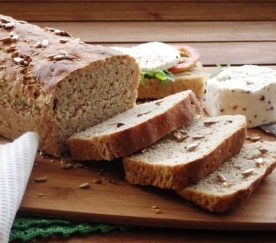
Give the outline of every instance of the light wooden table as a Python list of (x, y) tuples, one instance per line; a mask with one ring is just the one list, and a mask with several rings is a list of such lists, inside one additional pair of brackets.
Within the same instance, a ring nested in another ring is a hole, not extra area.
[[(0, 1), (0, 14), (9, 15), (15, 18), (29, 21), (42, 27), (52, 27), (65, 30), (86, 42), (92, 44), (99, 44), (107, 46), (120, 45), (128, 46), (151, 41), (160, 41), (172, 44), (179, 44), (183, 43), (195, 47), (200, 53), (200, 59), (204, 66), (206, 72), (214, 72), (218, 63), (224, 65), (230, 61), (231, 65), (254, 64), (268, 66), (276, 69), (276, 1), (240, 1), (236, 0), (228, 1), (224, 0), (220, 1), (153, 1), (96, 1), (88, 0), (79, 2), (71, 0), (67, 1), (58, 1), (54, 0), (48, 1), (10, 1)], [(124, 232), (114, 231), (105, 235), (94, 233), (84, 236), (75, 235), (67, 239), (54, 237), (38, 242), (57, 243), (116, 242), (190, 242), (195, 243), (206, 242), (275, 242), (276, 232), (196, 230), (184, 229), (147, 228), (145, 229), (134, 229)]]

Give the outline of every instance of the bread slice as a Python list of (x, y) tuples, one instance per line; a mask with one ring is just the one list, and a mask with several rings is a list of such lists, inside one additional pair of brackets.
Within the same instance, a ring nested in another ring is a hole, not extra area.
[(197, 182), (205, 176), (218, 168), (221, 163), (240, 152), (246, 137), (246, 121), (245, 117), (241, 115), (230, 116), (225, 116), (216, 117), (202, 117), (191, 122), (190, 124), (183, 126), (155, 143), (151, 146), (130, 156), (123, 158), (123, 163), (127, 181), (133, 184), (146, 185), (151, 185), (166, 189), (181, 189)]
[(249, 144), (245, 144), (240, 153), (223, 164), (215, 171), (201, 180), (197, 184), (178, 190), (177, 193), (184, 198), (209, 211), (217, 213), (223, 213), (233, 209), (244, 202), (252, 193), (255, 190), (262, 180), (274, 170), (276, 166), (276, 142), (263, 141)]
[(201, 63), (197, 62), (196, 66), (186, 71), (177, 73), (174, 74), (175, 78), (175, 82), (170, 82), (163, 86), (160, 85), (160, 80), (156, 78), (145, 78), (145, 84), (140, 84), (138, 88), (138, 99), (158, 98), (162, 98), (169, 95), (186, 90), (191, 90), (195, 93), (196, 97), (201, 98), (203, 95), (205, 86), (205, 82), (203, 72), (203, 68)]
[(117, 157), (121, 157), (126, 156), (143, 148), (148, 146), (159, 139), (172, 131), (194, 119), (201, 111), (200, 103), (196, 98), (194, 92), (190, 91), (185, 91), (157, 100), (141, 104), (97, 125), (75, 134), (68, 139), (69, 149), (74, 160), (111, 160)]

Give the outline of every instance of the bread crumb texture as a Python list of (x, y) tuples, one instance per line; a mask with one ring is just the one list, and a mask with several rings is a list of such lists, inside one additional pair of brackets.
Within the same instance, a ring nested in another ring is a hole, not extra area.
[(197, 182), (205, 176), (213, 171), (224, 161), (230, 158), (238, 153), (243, 145), (246, 137), (246, 121), (244, 116), (240, 115), (227, 115), (218, 117), (202, 117), (194, 120), (187, 125), (185, 125), (174, 131), (147, 148), (123, 159), (123, 162), (126, 174), (126, 180), (133, 184), (151, 185), (167, 189), (177, 189), (182, 188)]
[(201, 114), (201, 109), (200, 104), (191, 90), (187, 90), (161, 99), (143, 103), (117, 115), (97, 125), (90, 127), (84, 131), (73, 134), (68, 140), (71, 155), (74, 160), (111, 160), (117, 157), (121, 157), (126, 156), (148, 146), (169, 133), (183, 125), (188, 123)]
[(58, 156), (69, 150), (65, 140), (75, 132), (83, 130), (88, 127), (94, 125), (134, 106), (136, 101), (140, 75), (140, 68), (135, 59), (127, 55), (106, 47), (89, 45), (76, 38), (71, 37), (68, 32), (51, 28), (41, 28), (23, 21), (19, 21), (7, 16), (0, 15), (0, 135), (13, 140), (26, 131), (36, 131), (40, 137), (40, 143), (39, 148), (54, 156)]
[[(245, 144), (240, 153), (223, 163), (218, 169), (201, 180), (196, 184), (178, 190), (178, 194), (186, 199), (211, 212), (220, 213), (226, 212), (235, 208), (246, 200), (253, 192), (262, 180), (274, 170), (276, 166), (276, 142), (263, 141), (249, 144)], [(221, 180), (220, 175), (224, 176), (225, 180)]]

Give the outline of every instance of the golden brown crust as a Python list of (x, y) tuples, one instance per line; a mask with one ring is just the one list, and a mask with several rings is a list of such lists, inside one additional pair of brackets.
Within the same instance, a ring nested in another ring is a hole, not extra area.
[[(139, 82), (140, 69), (135, 59), (110, 48), (85, 44), (81, 40), (71, 37), (67, 32), (50, 28), (41, 29), (40, 27), (6, 16), (0, 15), (0, 81), (1, 85), (0, 96), (0, 135), (13, 140), (26, 131), (37, 131), (40, 136), (40, 144), (39, 148), (55, 156), (60, 156), (66, 149), (66, 140), (72, 133), (86, 128), (134, 106), (137, 96), (137, 89)], [(99, 106), (94, 104), (102, 102)], [(101, 112), (96, 111), (97, 107)], [(87, 113), (92, 110), (91, 114)]]
[[(116, 128), (111, 132), (107, 134), (105, 132), (98, 134), (93, 129), (93, 127), (87, 131), (76, 134), (69, 138), (68, 141), (72, 158), (76, 160), (98, 160), (99, 157), (106, 160), (111, 160), (117, 157), (126, 156), (141, 149), (146, 147), (172, 131), (181, 126), (193, 120), (195, 116), (199, 115), (201, 110), (200, 105), (193, 92), (191, 91), (184, 91), (173, 96), (136, 106), (136, 107), (121, 114), (97, 126), (108, 127), (115, 126), (121, 119), (125, 125), (128, 123), (127, 119), (134, 121), (137, 116), (146, 118), (125, 128), (122, 124), (122, 129)], [(159, 112), (158, 107), (163, 105), (167, 109), (163, 109)], [(92, 149), (83, 151), (83, 147), (88, 147), (88, 146)], [(151, 110), (146, 112), (144, 107)], [(146, 114), (143, 116), (143, 111)]]
[[(229, 161), (225, 161), (222, 166), (220, 166), (218, 170), (209, 175), (197, 184), (177, 190), (177, 193), (182, 197), (194, 203), (205, 210), (215, 213), (224, 213), (234, 209), (238, 206), (244, 203), (245, 200), (249, 198), (265, 177), (272, 173), (276, 166), (275, 148), (276, 144), (275, 142), (264, 142), (258, 143), (246, 144), (244, 148), (242, 148), (241, 152)], [(241, 175), (244, 168), (254, 168), (254, 172), (246, 177)], [(257, 156), (255, 151), (259, 149), (259, 147), (267, 148), (268, 152)], [(219, 173), (225, 175), (226, 181), (222, 182), (216, 178)], [(255, 158), (263, 158), (263, 164), (256, 167)]]
[[(178, 190), (187, 186), (195, 183), (219, 167), (219, 165), (239, 152), (243, 145), (246, 135), (246, 122), (245, 117), (239, 116), (235, 120), (235, 116), (227, 116), (223, 118), (203, 118), (192, 122), (186, 126), (179, 128), (180, 132), (188, 136), (186, 139), (179, 141), (175, 137), (175, 132), (158, 141), (142, 153), (136, 153), (130, 156), (123, 158), (123, 162), (127, 181), (133, 184), (146, 185), (151, 185), (166, 189), (171, 189)], [(205, 119), (210, 119), (217, 122), (207, 128), (204, 124)], [(199, 141), (198, 147), (194, 150), (190, 152), (185, 148), (190, 145), (195, 144)], [(192, 138), (198, 134), (204, 135), (201, 141)], [(222, 129), (227, 129), (226, 133), (221, 131), (221, 135), (215, 135)], [(230, 120), (235, 121), (234, 126)]]

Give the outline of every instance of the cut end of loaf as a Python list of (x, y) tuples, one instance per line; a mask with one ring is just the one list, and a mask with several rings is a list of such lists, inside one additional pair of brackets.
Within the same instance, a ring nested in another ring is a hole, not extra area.
[[(181, 126), (188, 123), (200, 114), (201, 110), (200, 105), (193, 92), (191, 90), (185, 91), (160, 99), (138, 105), (103, 122), (84, 131), (75, 134), (68, 139), (68, 142), (72, 158), (75, 160), (111, 160), (117, 157), (121, 157), (126, 156), (148, 146), (167, 134)], [(82, 148), (91, 148), (85, 150)]]
[[(30, 131), (38, 132), (40, 139), (39, 149), (57, 157), (68, 150), (66, 140), (73, 133), (94, 125), (134, 106), (136, 101), (140, 76), (140, 69), (136, 59), (109, 48), (101, 46), (89, 45), (78, 39), (70, 36), (67, 32), (47, 27), (43, 29), (35, 25), (30, 24), (24, 21), (19, 21), (7, 16), (0, 15), (0, 39), (8, 37), (8, 41), (1, 41), (0, 58), (2, 67), (0, 77), (1, 86), (0, 95), (0, 135), (10, 139), (15, 139), (25, 132)], [(9, 28), (4, 26), (9, 23)]]

